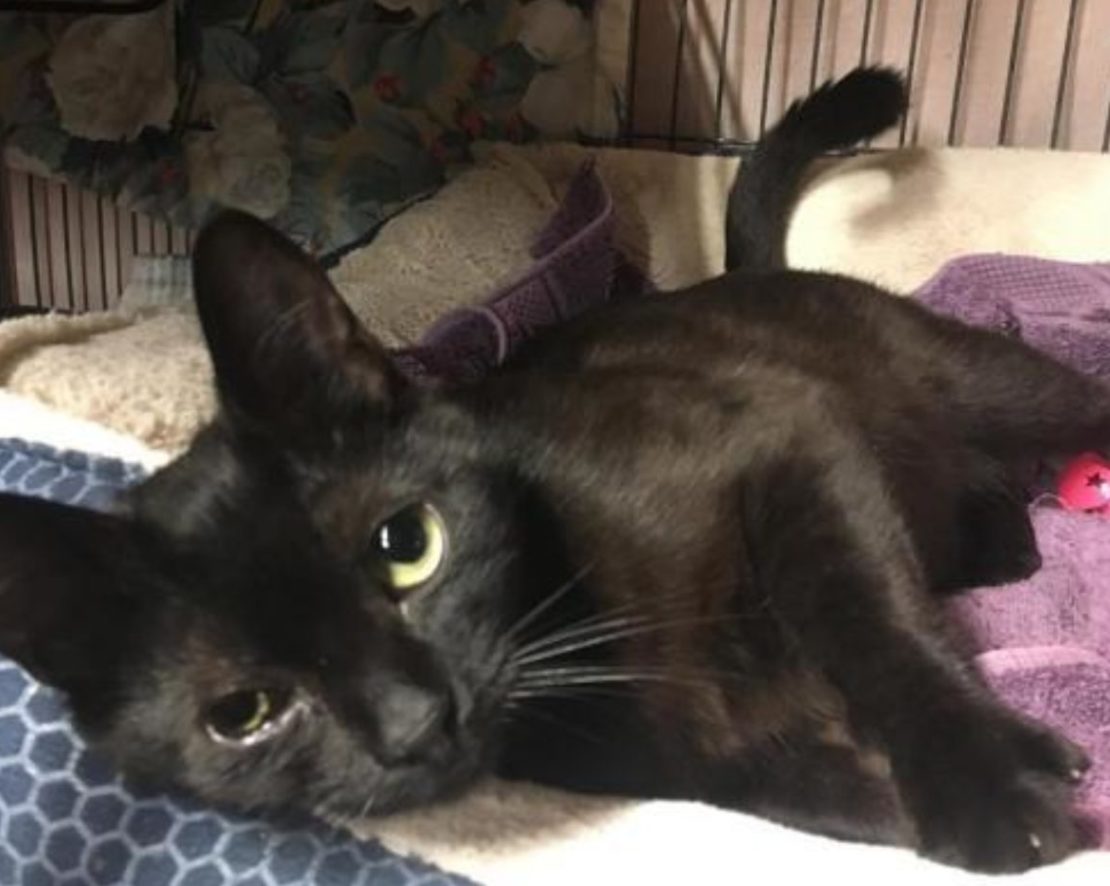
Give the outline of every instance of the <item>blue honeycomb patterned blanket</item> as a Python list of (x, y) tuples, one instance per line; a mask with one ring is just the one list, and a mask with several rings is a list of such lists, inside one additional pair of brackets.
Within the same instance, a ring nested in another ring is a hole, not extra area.
[[(470, 881), (443, 873), (418, 860), (395, 855), (377, 843), (362, 841), (313, 821), (267, 820), (217, 813), (185, 797), (141, 792), (127, 785), (73, 732), (60, 698), (9, 660), (0, 656), (0, 886), (201, 886), (302, 884), (317, 886), (463, 886)], [(143, 469), (122, 462), (11, 439), (0, 439), (0, 489), (91, 508), (106, 508), (121, 489), (143, 477)]]

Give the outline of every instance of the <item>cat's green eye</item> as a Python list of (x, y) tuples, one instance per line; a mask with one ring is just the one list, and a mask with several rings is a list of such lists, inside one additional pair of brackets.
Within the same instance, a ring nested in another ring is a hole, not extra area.
[(447, 552), (447, 532), (442, 519), (434, 508), (426, 504), (417, 504), (405, 508), (392, 516), (376, 529), (372, 541), (372, 550), (375, 563), (383, 578), (394, 591), (407, 592), (425, 584), (435, 576), (444, 560)]
[(219, 743), (241, 746), (257, 743), (275, 733), (288, 719), (288, 714), (291, 708), (292, 693), (287, 690), (273, 689), (251, 689), (231, 693), (210, 704), (206, 714), (206, 727), (209, 735)]

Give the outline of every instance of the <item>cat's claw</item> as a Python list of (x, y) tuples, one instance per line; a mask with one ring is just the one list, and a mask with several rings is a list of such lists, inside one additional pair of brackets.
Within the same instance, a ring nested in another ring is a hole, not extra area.
[(1086, 755), (1076, 745), (1040, 726), (1016, 718), (1003, 727), (1009, 738), (1001, 748), (997, 742), (980, 742), (969, 736), (952, 766), (934, 772), (963, 772), (962, 777), (934, 778), (919, 791), (917, 821), (922, 853), (939, 861), (985, 872), (1017, 872), (1063, 859), (1083, 846), (1083, 836), (1070, 808), (1071, 791), (1089, 764)]

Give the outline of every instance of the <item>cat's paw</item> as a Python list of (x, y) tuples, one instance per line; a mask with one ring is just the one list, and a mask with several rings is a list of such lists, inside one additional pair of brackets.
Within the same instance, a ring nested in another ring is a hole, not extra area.
[(1061, 860), (1083, 846), (1083, 834), (1071, 810), (1071, 791), (1090, 764), (1085, 754), (1076, 745), (1040, 726), (1017, 719), (994, 724), (987, 741), (982, 734), (971, 738), (946, 765), (931, 767), (930, 784), (917, 786), (915, 808), (920, 852), (935, 860), (973, 870), (999, 873), (1020, 871)]

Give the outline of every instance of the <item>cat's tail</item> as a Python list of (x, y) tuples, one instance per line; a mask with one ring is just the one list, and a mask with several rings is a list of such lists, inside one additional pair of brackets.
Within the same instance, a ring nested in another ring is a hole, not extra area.
[(726, 222), (726, 268), (785, 268), (785, 241), (788, 222), (805, 172), (813, 160), (828, 151), (848, 148), (887, 129), (899, 120), (908, 105), (904, 80), (896, 70), (869, 66), (853, 70), (837, 82), (828, 82), (809, 96), (792, 104), (777, 124), (768, 130), (742, 165), (729, 197)]

